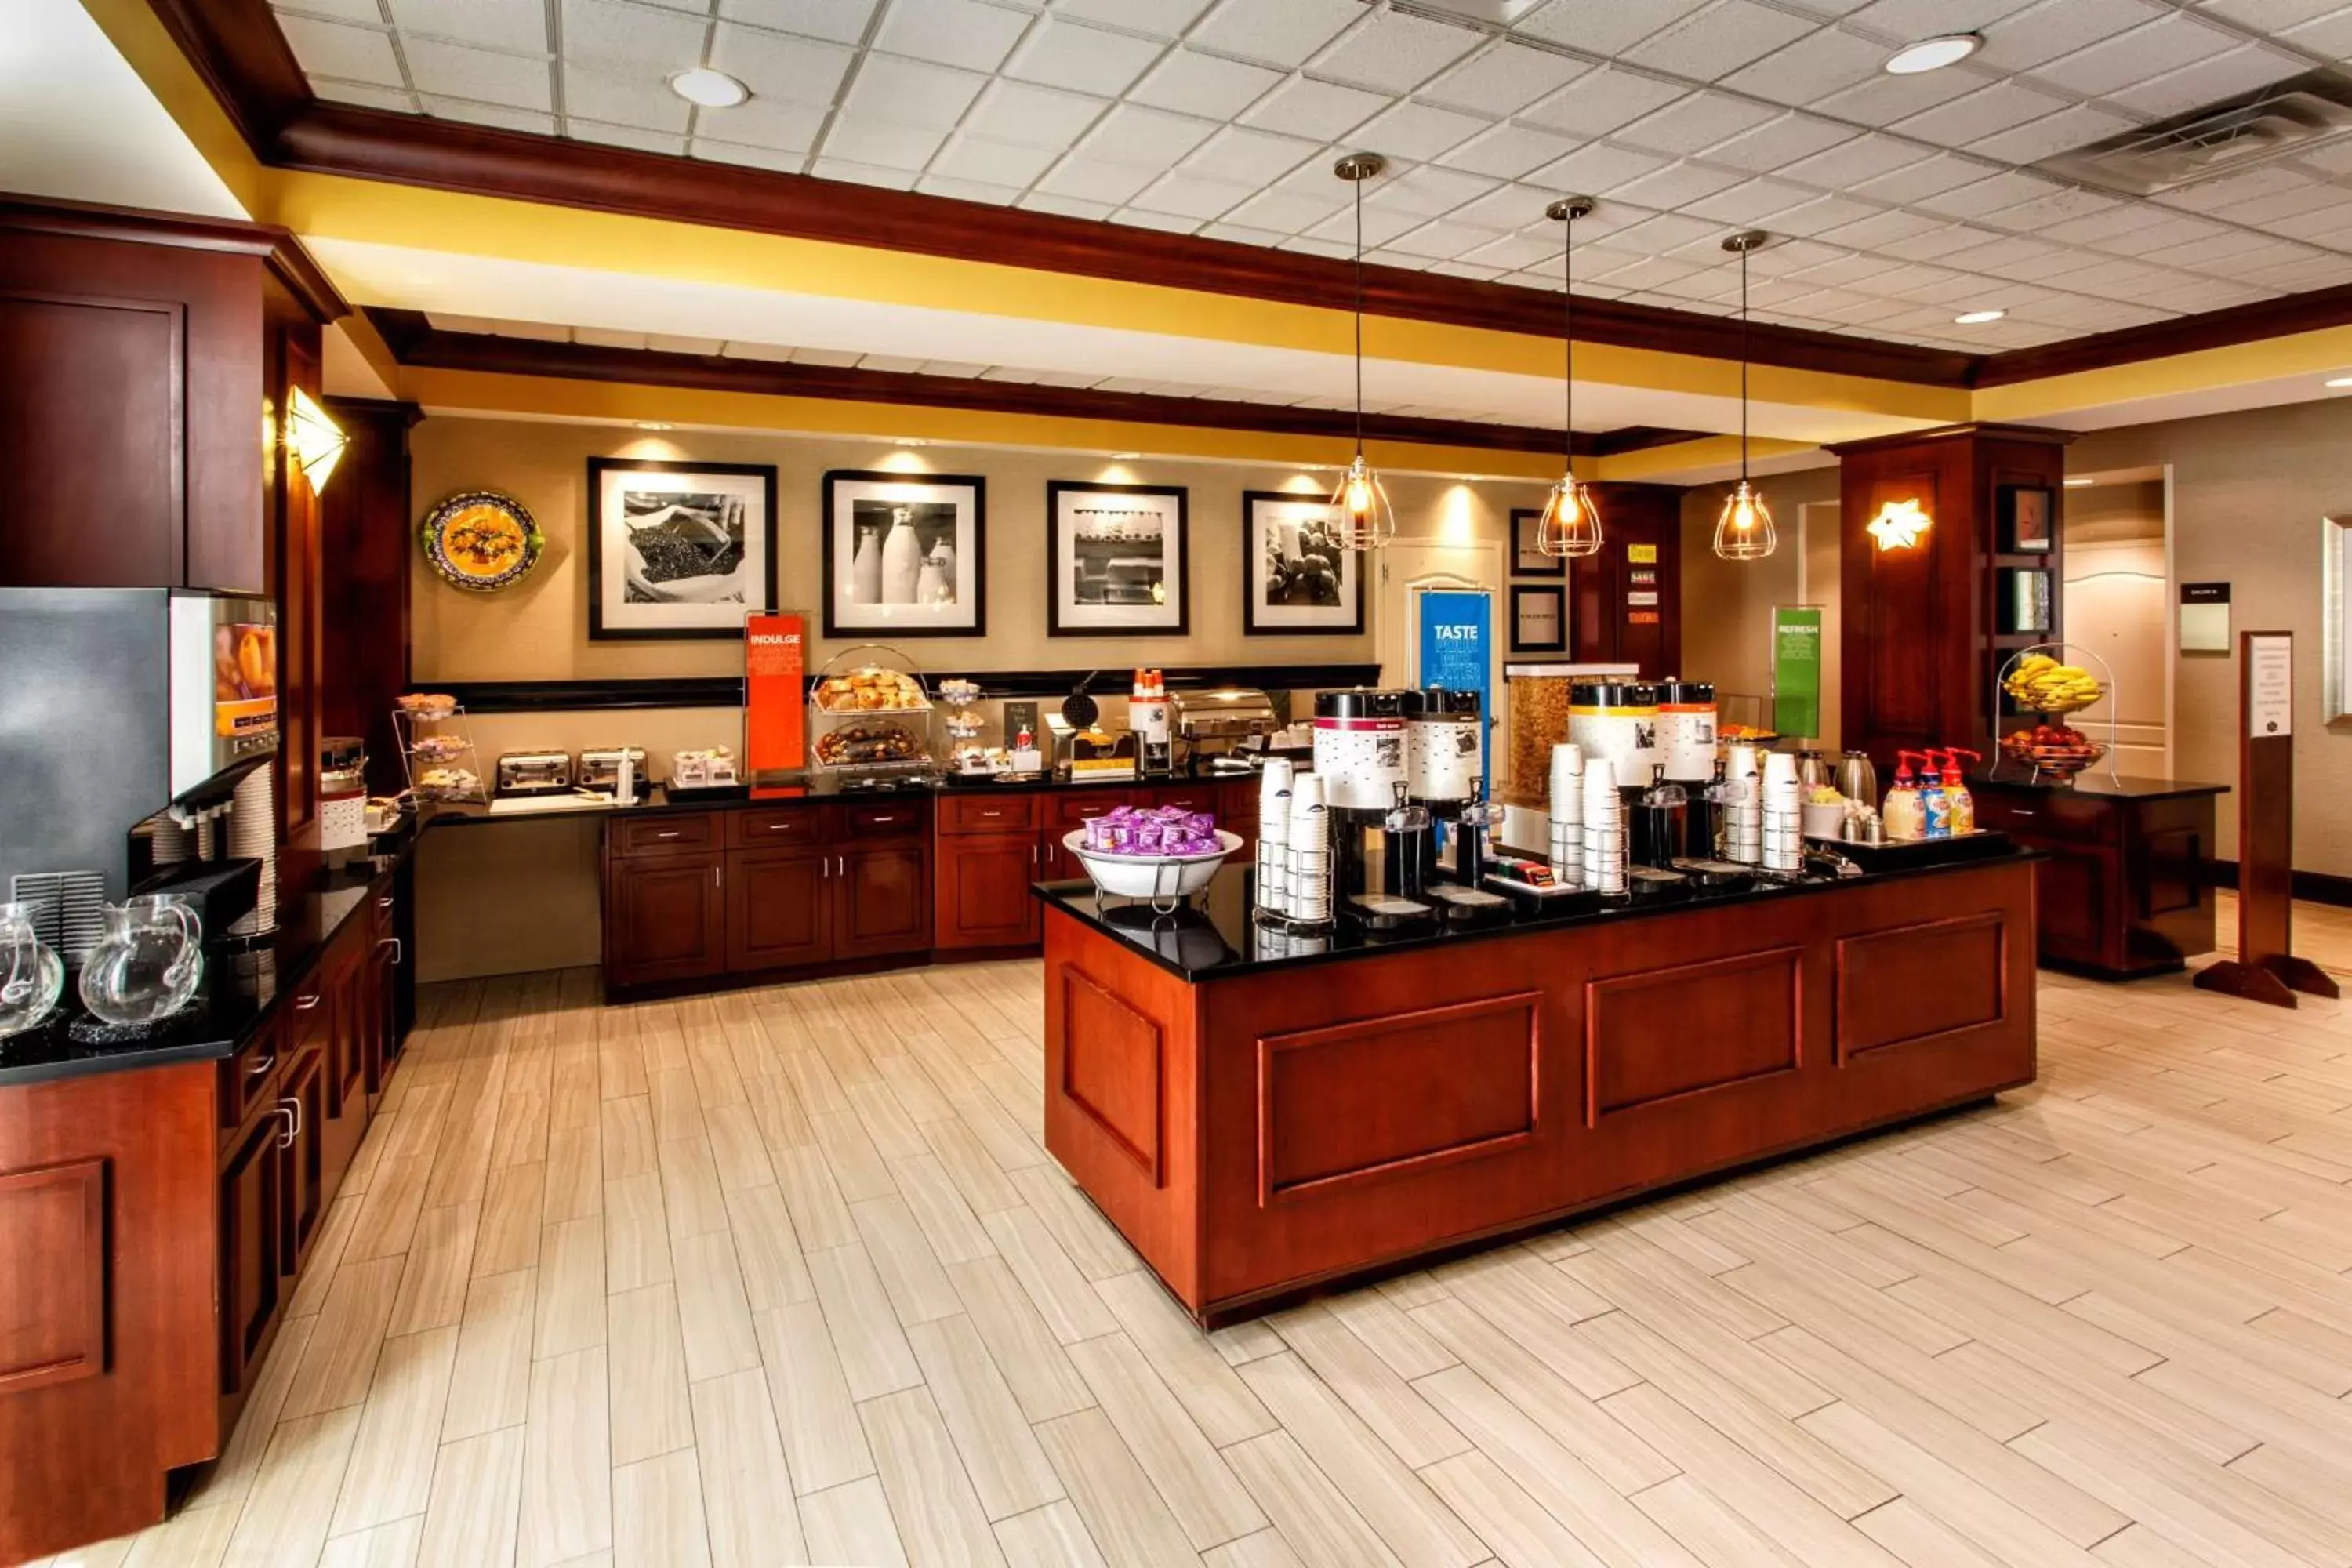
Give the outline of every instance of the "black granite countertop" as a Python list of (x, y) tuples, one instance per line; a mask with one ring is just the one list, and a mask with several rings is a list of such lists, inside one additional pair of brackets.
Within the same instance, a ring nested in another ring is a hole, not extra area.
[(1914, 868), (1877, 871), (1855, 879), (1816, 876), (1792, 880), (1759, 875), (1730, 877), (1714, 885), (1635, 882), (1628, 896), (1608, 899), (1596, 894), (1566, 895), (1541, 914), (1515, 914), (1500, 923), (1474, 929), (1428, 929), (1407, 934), (1370, 933), (1341, 921), (1320, 933), (1304, 935), (1263, 926), (1251, 919), (1252, 868), (1232, 862), (1222, 868), (1207, 889), (1170, 914), (1158, 913), (1148, 901), (1100, 895), (1089, 881), (1034, 883), (1033, 893), (1050, 907), (1131, 944), (1151, 962), (1190, 982), (1210, 981), (1420, 949), (1636, 919), (1664, 918), (1700, 909), (1814, 896), (1892, 880), (1934, 876), (2039, 859), (2039, 853), (2017, 848), (2004, 837), (1966, 859)]
[(2112, 775), (2103, 769), (2087, 770), (2070, 778), (2045, 777), (2036, 783), (2026, 767), (2011, 764), (1996, 771), (1969, 773), (1968, 781), (1971, 788), (2026, 790), (2121, 800), (2152, 800), (2229, 794), (2230, 785), (2195, 781)]

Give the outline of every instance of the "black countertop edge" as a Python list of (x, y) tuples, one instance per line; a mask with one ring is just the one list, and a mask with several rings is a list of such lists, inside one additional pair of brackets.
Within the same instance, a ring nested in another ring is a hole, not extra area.
[(2069, 779), (2044, 779), (2036, 783), (2025, 767), (2010, 765), (2000, 773), (1970, 773), (1966, 779), (1971, 788), (2029, 790), (2049, 794), (2122, 800), (2157, 800), (2230, 794), (2231, 785), (2189, 780), (2111, 776), (2103, 770), (2087, 770)]
[[(741, 707), (744, 679), (740, 675), (604, 680), (436, 681), (432, 689), (449, 692), (474, 714), (579, 710)], [(1167, 667), (1160, 673), (1171, 692), (1240, 687), (1269, 691), (1318, 689), (1378, 684), (1377, 663)], [(982, 688), (982, 700), (1059, 699), (1085, 683), (1097, 696), (1113, 696), (1130, 678), (1125, 667), (1096, 669), (926, 670), (922, 678), (935, 688), (942, 679), (970, 679)]]
[[(1055, 910), (1122, 942), (1140, 956), (1192, 984), (1288, 971), (1445, 946), (1559, 931), (1630, 920), (1659, 919), (1743, 904), (1814, 896), (1894, 881), (2020, 865), (2044, 858), (2042, 852), (2015, 847), (1937, 865), (1878, 871), (1850, 879), (1815, 878), (1794, 883), (1747, 879), (1736, 887), (1639, 894), (1601, 901), (1597, 909), (1587, 897), (1578, 910), (1555, 915), (1517, 916), (1494, 926), (1376, 938), (1341, 924), (1307, 940), (1264, 931), (1249, 914), (1250, 870), (1231, 863), (1221, 870), (1200, 903), (1158, 920), (1143, 900), (1118, 900), (1110, 912), (1087, 880), (1032, 884), (1033, 895)], [(1171, 954), (1187, 947), (1208, 962), (1187, 963)], [(1133, 923), (1123, 929), (1106, 914), (1129, 915)], [(1320, 949), (1302, 951), (1319, 939)]]

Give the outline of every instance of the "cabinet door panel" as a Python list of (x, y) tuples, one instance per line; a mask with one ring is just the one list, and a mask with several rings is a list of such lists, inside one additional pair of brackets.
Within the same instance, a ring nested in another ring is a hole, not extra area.
[(727, 960), (723, 860), (718, 854), (656, 860), (611, 858), (607, 860), (605, 909), (606, 983), (624, 985), (708, 976), (722, 972)]
[(2037, 924), (2041, 954), (2063, 961), (2093, 964), (2108, 963), (2107, 934), (2114, 913), (2109, 907), (2109, 888), (2114, 875), (2111, 852), (2081, 848), (2053, 840), (2032, 843), (2049, 857), (2035, 867)]
[(288, 1136), (281, 1138), (279, 1268), (289, 1278), (300, 1270), (324, 1215), (327, 1202), (325, 1156), (327, 1136), (328, 1053), (321, 1048), (303, 1052), (288, 1068), (279, 1102), (291, 1115)]
[(828, 853), (746, 851), (729, 856), (727, 884), (727, 967), (740, 971), (787, 967), (824, 962), (830, 952), (830, 869), (835, 858)]
[(920, 841), (910, 843), (877, 843), (846, 849), (835, 860), (832, 956), (847, 959), (922, 952), (931, 945), (931, 907), (929, 857)]
[(234, 1394), (248, 1387), (254, 1361), (268, 1340), (282, 1302), (279, 1257), (281, 1140), (285, 1131), (284, 1118), (265, 1113), (224, 1166), (219, 1180), (221, 1311), (221, 1393)]
[(324, 1052), (325, 1082), (320, 1131), (322, 1204), (330, 1204), (362, 1139), (368, 1117), (367, 1081), (373, 966), (370, 953), (359, 944), (367, 934), (362, 927), (349, 953), (338, 961), (339, 970), (331, 984), (330, 1031)]
[(979, 835), (941, 841), (934, 946), (944, 949), (1024, 945), (1041, 940), (1037, 904), (1028, 890), (1031, 883), (1045, 874), (1035, 834)]

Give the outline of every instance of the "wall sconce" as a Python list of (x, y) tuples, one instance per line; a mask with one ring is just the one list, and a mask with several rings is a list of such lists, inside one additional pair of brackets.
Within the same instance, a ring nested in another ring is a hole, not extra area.
[(1881, 552), (1916, 547), (1933, 521), (1916, 499), (1885, 502), (1879, 515), (1866, 526)]
[(347, 446), (349, 438), (313, 398), (298, 385), (289, 389), (284, 434), (287, 447), (315, 493), (320, 492)]

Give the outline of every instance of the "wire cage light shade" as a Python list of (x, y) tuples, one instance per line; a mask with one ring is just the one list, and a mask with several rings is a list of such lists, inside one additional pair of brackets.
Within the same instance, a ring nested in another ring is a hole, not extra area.
[(321, 491), (348, 444), (348, 437), (320, 405), (300, 386), (290, 387), (283, 423), (285, 445), (315, 493)]
[(1575, 558), (1598, 554), (1605, 542), (1599, 506), (1588, 485), (1569, 474), (1555, 483), (1548, 496), (1538, 527), (1538, 548), (1544, 556)]
[(1744, 477), (1727, 498), (1713, 535), (1713, 551), (1718, 557), (1734, 561), (1757, 560), (1771, 555), (1777, 547), (1777, 535), (1769, 508), (1761, 493)]
[(1601, 513), (1589, 486), (1576, 478), (1573, 471), (1573, 364), (1574, 344), (1572, 269), (1574, 220), (1593, 211), (1594, 200), (1588, 195), (1562, 197), (1547, 206), (1547, 216), (1568, 226), (1563, 242), (1563, 476), (1549, 494), (1538, 528), (1538, 550), (1545, 556), (1559, 558), (1587, 557), (1600, 552), (1604, 542)]
[(1361, 552), (1382, 548), (1395, 537), (1395, 515), (1379, 474), (1370, 466), (1363, 450), (1363, 184), (1384, 171), (1386, 160), (1377, 153), (1357, 153), (1342, 157), (1334, 166), (1334, 174), (1353, 186), (1355, 244), (1353, 258), (1354, 300), (1355, 447), (1353, 458), (1331, 495), (1343, 548)]

